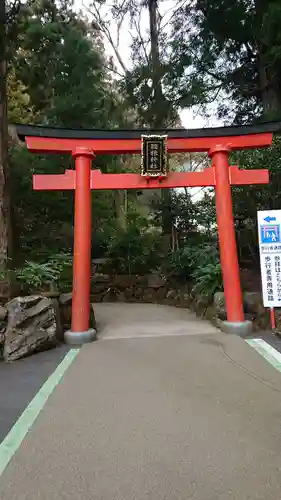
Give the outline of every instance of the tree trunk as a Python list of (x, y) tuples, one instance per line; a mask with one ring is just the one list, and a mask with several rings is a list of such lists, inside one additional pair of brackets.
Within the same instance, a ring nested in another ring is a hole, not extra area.
[[(153, 121), (152, 125), (157, 129), (162, 129), (166, 127), (167, 123), (165, 100), (162, 87), (161, 78), (161, 70), (159, 44), (159, 36), (157, 22), (157, 0), (148, 0), (149, 19), (150, 27), (151, 53), (152, 78), (153, 84), (153, 98), (152, 111)], [(164, 234), (168, 243), (168, 246), (171, 245), (173, 224), (171, 209), (171, 193), (169, 189), (161, 189), (162, 207), (162, 226)]]
[(7, 66), (6, 63), (6, 25), (5, 0), (0, 0), (0, 16), (2, 27), (0, 35), (0, 271), (5, 273), (8, 267), (9, 261), (11, 257), (11, 206), (10, 201), (9, 178), (8, 155), (8, 131), (7, 108), (6, 85)]
[(114, 203), (115, 207), (116, 223), (117, 228), (125, 231), (127, 227), (127, 191), (125, 190), (114, 190)]
[(161, 128), (166, 125), (163, 123), (166, 117), (164, 116), (162, 112), (165, 98), (164, 98), (161, 81), (161, 67), (160, 60), (159, 43), (159, 39), (157, 23), (157, 0), (148, 0), (149, 17), (150, 27), (151, 53), (152, 78), (153, 84), (153, 98), (154, 100), (152, 108), (153, 110), (153, 125), (156, 128)]
[(258, 65), (260, 82), (262, 106), (264, 115), (268, 120), (272, 120), (276, 118), (280, 118), (281, 112), (281, 92), (280, 85), (276, 76), (276, 70), (266, 63), (266, 59), (261, 53), (258, 57)]
[[(261, 101), (264, 117), (269, 120), (277, 118), (280, 118), (281, 112), (281, 90), (279, 74), (280, 74), (279, 67), (275, 67), (272, 61), (272, 57), (268, 57), (269, 54), (274, 48), (264, 44), (262, 38), (262, 33), (261, 33), (259, 42), (257, 46), (257, 62), (258, 70)], [(264, 0), (255, 0), (256, 18), (256, 25), (264, 28), (264, 20), (270, 4)], [(275, 44), (279, 45), (279, 41), (275, 40)]]

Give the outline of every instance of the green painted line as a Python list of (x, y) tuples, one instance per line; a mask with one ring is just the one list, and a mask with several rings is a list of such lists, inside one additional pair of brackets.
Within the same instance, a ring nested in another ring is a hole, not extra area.
[(66, 355), (56, 369), (43, 385), (26, 408), (8, 434), (0, 445), (0, 477), (20, 446), (23, 440), (30, 429), (52, 393), (61, 380), (66, 371), (77, 355), (80, 349), (71, 349)]
[(276, 369), (280, 372), (281, 372), (281, 354), (275, 349), (270, 345), (262, 339), (251, 339), (245, 341), (252, 347), (262, 356)]

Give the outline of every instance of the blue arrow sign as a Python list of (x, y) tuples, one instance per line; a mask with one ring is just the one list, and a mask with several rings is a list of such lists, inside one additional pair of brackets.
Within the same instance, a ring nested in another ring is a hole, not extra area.
[(268, 216), (265, 218), (263, 219), (268, 223), (275, 221), (276, 221), (276, 217), (272, 217)]

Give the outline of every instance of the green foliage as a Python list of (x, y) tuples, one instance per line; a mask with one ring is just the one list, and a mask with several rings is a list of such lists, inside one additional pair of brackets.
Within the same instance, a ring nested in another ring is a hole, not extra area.
[(109, 271), (123, 274), (142, 274), (156, 269), (160, 267), (162, 256), (161, 241), (161, 236), (157, 230), (149, 227), (147, 219), (140, 217), (135, 217), (135, 213), (128, 222), (128, 226), (126, 230), (118, 230), (113, 233), (109, 243), (107, 254)]
[(66, 285), (69, 285), (69, 277), (72, 273), (72, 255), (67, 253), (62, 253), (52, 256), (48, 261), (41, 263), (26, 261), (25, 263), (21, 268), (15, 269), (13, 273), (15, 281), (20, 283), (25, 286), (31, 291), (40, 290), (47, 287), (51, 289), (59, 287), (61, 291)]
[(194, 248), (187, 246), (174, 252), (170, 254), (170, 258), (166, 269), (168, 273), (179, 280), (188, 281), (190, 278), (194, 269), (194, 257), (195, 255)]
[(203, 244), (190, 246), (186, 246), (171, 256), (170, 267), (170, 271), (175, 278), (193, 283), (192, 293), (211, 297), (215, 292), (223, 290), (223, 286), (221, 268), (219, 257), (219, 253), (216, 242), (213, 244)]
[(212, 244), (208, 243), (197, 245), (187, 246), (172, 255), (170, 266), (171, 271), (173, 276), (178, 279), (193, 283), (192, 292), (194, 294), (200, 294), (209, 297), (213, 296), (215, 292), (219, 292), (223, 289), (223, 285), (219, 252), (216, 241)]
[(211, 297), (214, 293), (223, 289), (223, 284), (220, 260), (218, 245), (215, 240), (212, 245), (211, 243), (199, 247), (195, 254), (194, 265), (194, 269), (191, 275), (191, 279), (194, 284), (192, 291), (194, 294), (199, 293), (206, 296)]
[(7, 82), (8, 98), (8, 117), (9, 123), (26, 123), (34, 121), (34, 111), (30, 103), (30, 97), (28, 93), (26, 88), (21, 81), (16, 78), (15, 70), (12, 66), (8, 74)]
[(189, 192), (185, 193), (173, 191), (171, 194), (171, 198), (169, 201), (169, 206), (165, 206), (165, 201), (159, 197), (152, 201), (153, 212), (155, 217), (155, 219), (159, 225), (161, 218), (162, 212), (165, 210), (169, 210), (173, 221), (177, 229), (178, 238), (181, 243), (185, 243), (188, 233), (196, 231), (197, 226), (196, 221), (196, 207), (193, 203)]
[(70, 290), (72, 287), (72, 277), (73, 257), (71, 253), (65, 252), (61, 252), (50, 257), (49, 261), (48, 261), (50, 265), (54, 270), (57, 277), (56, 284), (60, 291)]
[[(247, 0), (214, 0), (210, 1), (198, 0), (178, 9), (173, 19), (173, 28), (170, 42), (174, 72), (173, 77), (167, 83), (175, 90), (180, 106), (214, 103), (219, 99), (220, 103), (217, 109), (220, 118), (234, 120), (241, 123), (255, 120), (262, 112), (268, 118), (281, 117), (281, 76), (280, 72), (281, 52), (281, 41), (280, 32), (281, 10), (279, 2), (268, 0), (257, 1)], [(177, 84), (173, 85), (176, 78)]]
[(195, 284), (192, 290), (193, 294), (200, 294), (208, 297), (212, 297), (216, 292), (223, 290), (223, 284), (221, 268), (221, 263), (210, 263), (197, 267), (192, 274), (192, 277), (195, 282)]
[[(165, 21), (159, 16), (158, 42), (154, 39), (154, 50), (159, 45), (159, 59), (155, 67), (150, 52), (150, 43), (135, 32), (132, 50), (133, 57), (131, 68), (120, 82), (111, 80), (100, 34), (75, 12), (71, 2), (47, 0), (40, 2), (29, 0), (23, 4), (18, 16), (10, 50), (8, 79), (9, 113), (10, 120), (82, 128), (102, 128), (127, 127), (129, 115), (132, 126), (176, 123), (177, 109), (194, 104), (206, 104), (217, 99), (220, 92), (232, 98), (228, 111), (222, 105), (219, 112), (224, 119), (231, 117), (240, 122), (259, 117), (262, 105), (266, 113), (275, 106), (278, 115), (281, 91), (281, 66), (280, 7), (273, 1), (256, 2), (255, 6), (248, 0), (234, 2), (230, 0), (196, 1), (175, 8), (169, 28), (165, 31)], [(180, 279), (196, 281), (195, 286), (210, 291), (217, 289), (221, 278), (216, 238), (216, 219), (213, 192), (207, 192), (201, 200), (195, 202), (188, 190), (172, 192), (168, 206), (164, 198), (153, 205), (154, 219), (137, 217), (136, 193), (130, 193), (123, 204), (112, 192), (93, 192), (93, 212), (92, 257), (109, 257), (110, 272), (145, 273), (160, 267)], [(71, 285), (71, 252), (73, 241), (73, 192), (37, 192), (32, 189), (32, 173), (61, 173), (74, 165), (69, 157), (31, 155), (24, 147), (10, 148), (14, 237), (16, 253), (17, 280), (30, 286)], [(243, 168), (269, 168), (272, 182), (267, 186), (233, 187), (234, 212), (236, 219), (240, 262), (258, 262), (256, 216), (257, 209), (280, 208), (281, 190), (281, 142), (277, 140), (270, 150), (248, 151), (233, 155), (232, 160)], [(171, 254), (168, 263), (164, 261), (163, 242), (159, 229), (164, 212), (173, 222), (174, 247), (180, 250)], [(126, 8), (134, 27), (148, 2), (118, 1), (114, 2), (116, 19), (121, 20)], [(120, 164), (119, 157), (98, 157), (94, 161), (94, 167), (106, 172), (126, 171), (127, 163)], [(123, 216), (124, 230), (118, 228), (118, 211)], [(267, 82), (261, 86), (261, 76), (266, 68)]]
[(4, 282), (8, 280), (9, 280), (10, 272), (10, 270), (6, 270), (0, 269), (0, 282)]
[(191, 281), (195, 278), (195, 273), (199, 270), (209, 266), (216, 266), (219, 261), (219, 253), (216, 240), (213, 244), (209, 243), (198, 243), (186, 245), (181, 249), (171, 254), (168, 269), (172, 276), (185, 281)]
[(245, 169), (268, 169), (270, 173), (270, 180), (269, 184), (260, 186), (248, 186), (246, 189), (242, 186), (234, 189), (234, 199), (235, 209), (239, 216), (244, 216), (244, 218), (256, 218), (256, 210), (276, 209), (280, 208), (281, 182), (281, 139), (276, 136), (271, 147), (267, 149), (252, 150), (237, 152), (233, 155), (233, 161), (239, 163), (239, 167)]
[(110, 83), (110, 79), (105, 69), (105, 61), (102, 44), (97, 32), (93, 32), (83, 19), (74, 12), (71, 2), (58, 2), (51, 0), (46, 0), (42, 2), (35, 2), (29, 0), (21, 10), (20, 21), (21, 34), (19, 38), (19, 49), (15, 51), (14, 68), (17, 79), (22, 82), (27, 90), (31, 103), (37, 110), (37, 121), (55, 125), (76, 128), (91, 128), (98, 124), (99, 128), (107, 127), (109, 122), (114, 124), (116, 104)]
[(209, 243), (197, 245), (187, 246), (171, 255), (171, 257), (169, 269), (172, 275), (179, 280), (183, 280), (189, 283), (193, 283), (192, 292), (194, 294), (200, 294), (210, 298), (216, 292), (223, 290), (223, 285), (219, 253), (217, 244), (214, 240), (213, 245)]
[(65, 270), (72, 269), (73, 257), (71, 253), (65, 252), (61, 252), (50, 257), (49, 260), (50, 265), (54, 268), (56, 272), (60, 274)]
[(26, 261), (25, 265), (21, 268), (16, 270), (14, 274), (16, 281), (28, 286), (28, 288), (34, 290), (39, 289), (47, 285), (49, 286), (58, 282), (59, 274), (55, 268), (49, 262), (43, 263), (38, 263)]
[[(30, 0), (25, 3), (18, 16), (18, 38), (14, 48), (8, 81), (9, 115), (13, 122), (37, 122), (50, 125), (81, 128), (104, 128), (116, 125), (116, 119), (122, 115), (122, 109), (117, 109), (117, 97), (114, 93), (107, 70), (100, 37), (74, 11), (71, 3), (48, 0), (41, 2), (34, 2)], [(21, 266), (24, 261), (45, 262), (55, 253), (71, 250), (73, 242), (73, 192), (38, 192), (32, 190), (32, 173), (63, 173), (66, 169), (73, 168), (72, 160), (69, 156), (31, 154), (23, 147), (10, 148), (10, 163), (12, 172), (14, 212), (13, 216), (14, 248), (20, 249), (15, 255), (15, 266)], [(93, 195), (93, 255), (98, 256), (105, 251), (109, 237), (115, 224), (113, 213), (113, 193), (103, 192)], [(95, 160), (95, 168), (100, 168), (104, 171), (119, 171), (120, 167), (119, 159), (99, 156)]]

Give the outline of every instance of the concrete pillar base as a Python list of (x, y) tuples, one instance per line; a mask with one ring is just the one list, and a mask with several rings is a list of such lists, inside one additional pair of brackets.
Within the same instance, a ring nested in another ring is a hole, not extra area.
[(70, 330), (66, 331), (64, 334), (64, 340), (66, 344), (71, 345), (77, 345), (77, 346), (94, 341), (97, 339), (97, 333), (95, 329), (89, 329), (88, 331), (80, 332), (74, 332)]
[(243, 338), (247, 338), (251, 334), (253, 330), (253, 326), (251, 321), (236, 322), (220, 321), (219, 327), (224, 333), (231, 334), (235, 334)]

